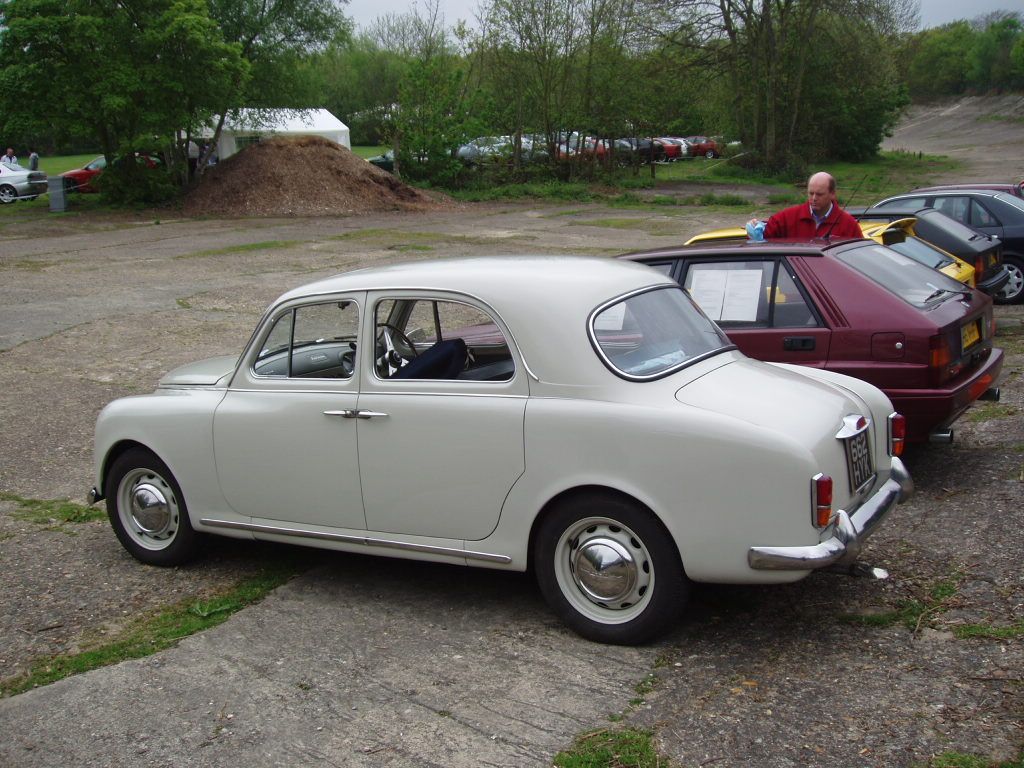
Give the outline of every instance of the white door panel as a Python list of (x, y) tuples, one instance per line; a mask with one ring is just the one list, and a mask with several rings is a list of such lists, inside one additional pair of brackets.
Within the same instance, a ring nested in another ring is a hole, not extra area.
[(365, 529), (365, 523), (360, 490), (356, 420), (324, 413), (355, 409), (357, 398), (356, 392), (234, 391), (228, 392), (216, 413), (214, 423), (214, 441), (218, 475), (225, 497), (237, 512), (257, 518), (340, 528)]
[(367, 525), (370, 530), (390, 533), (472, 540), (484, 539), (495, 528), (506, 495), (524, 469), (523, 427), (526, 398), (515, 396), (403, 393), (365, 393), (359, 398), (359, 411), (385, 414), (357, 422), (362, 485)]

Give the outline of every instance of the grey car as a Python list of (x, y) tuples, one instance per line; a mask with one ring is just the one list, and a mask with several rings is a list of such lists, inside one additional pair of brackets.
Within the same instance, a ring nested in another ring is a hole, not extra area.
[(47, 191), (47, 176), (45, 172), (37, 171), (31, 171), (13, 163), (0, 163), (0, 204), (11, 204), (20, 199), (33, 200), (39, 195)]

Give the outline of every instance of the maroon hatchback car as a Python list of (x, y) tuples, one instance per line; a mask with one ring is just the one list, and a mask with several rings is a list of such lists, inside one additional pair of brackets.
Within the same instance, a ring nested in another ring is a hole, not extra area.
[(629, 254), (619, 258), (643, 262), (674, 278), (745, 354), (761, 360), (814, 366), (861, 378), (881, 388), (907, 420), (908, 440), (948, 442), (954, 437), (951, 425), (976, 399), (999, 400), (997, 384), (1003, 364), (1003, 351), (992, 346), (994, 324), (991, 298), (871, 240), (847, 240), (838, 242), (734, 242), (672, 248)]

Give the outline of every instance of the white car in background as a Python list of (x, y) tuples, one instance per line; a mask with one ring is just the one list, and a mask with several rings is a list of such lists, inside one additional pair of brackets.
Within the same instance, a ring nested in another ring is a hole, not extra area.
[(33, 200), (41, 194), (47, 192), (47, 173), (40, 171), (31, 171), (16, 164), (0, 163), (0, 204), (8, 204), (13, 203), (20, 199)]
[[(101, 412), (96, 426), (94, 502), (105, 497), (113, 530), (129, 552), (144, 563), (174, 566), (194, 556), (202, 533), (517, 571), (532, 569), (550, 606), (570, 627), (589, 639), (614, 643), (641, 643), (670, 628), (686, 604), (690, 582), (783, 583), (828, 566), (852, 569), (864, 540), (890, 509), (910, 493), (913, 485), (900, 459), (904, 422), (881, 391), (862, 381), (819, 370), (757, 362), (741, 354), (674, 281), (645, 266), (605, 259), (564, 257), (515, 257), (433, 261), (350, 272), (288, 291), (269, 307), (242, 353), (196, 363), (168, 373), (153, 394), (115, 400)], [(741, 302), (749, 287), (736, 279), (733, 300)]]

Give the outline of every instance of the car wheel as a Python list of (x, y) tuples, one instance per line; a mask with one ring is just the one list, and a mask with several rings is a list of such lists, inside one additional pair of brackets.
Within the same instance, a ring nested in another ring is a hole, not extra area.
[(705, 153), (705, 157), (708, 159), (712, 159), (716, 157), (714, 150), (710, 149), (708, 149)]
[(1004, 255), (1003, 262), (1009, 273), (1009, 279), (1005, 285), (995, 297), (997, 304), (1014, 304), (1024, 302), (1024, 259), (1015, 255)]
[(681, 612), (689, 593), (689, 585), (676, 548), (667, 530), (649, 511), (632, 502), (609, 495), (587, 494), (560, 505), (543, 520), (535, 539), (534, 562), (538, 584), (549, 605), (569, 627), (585, 638), (599, 642), (628, 645), (643, 643), (669, 628)]
[(0, 204), (10, 204), (16, 202), (18, 198), (17, 192), (13, 186), (5, 184), (0, 186)]
[(148, 450), (136, 448), (127, 451), (114, 462), (107, 476), (105, 486), (108, 513), (112, 527), (121, 543), (137, 560), (152, 565), (170, 566), (188, 562), (198, 551), (198, 536), (191, 527), (185, 502), (177, 482), (165, 464)]

